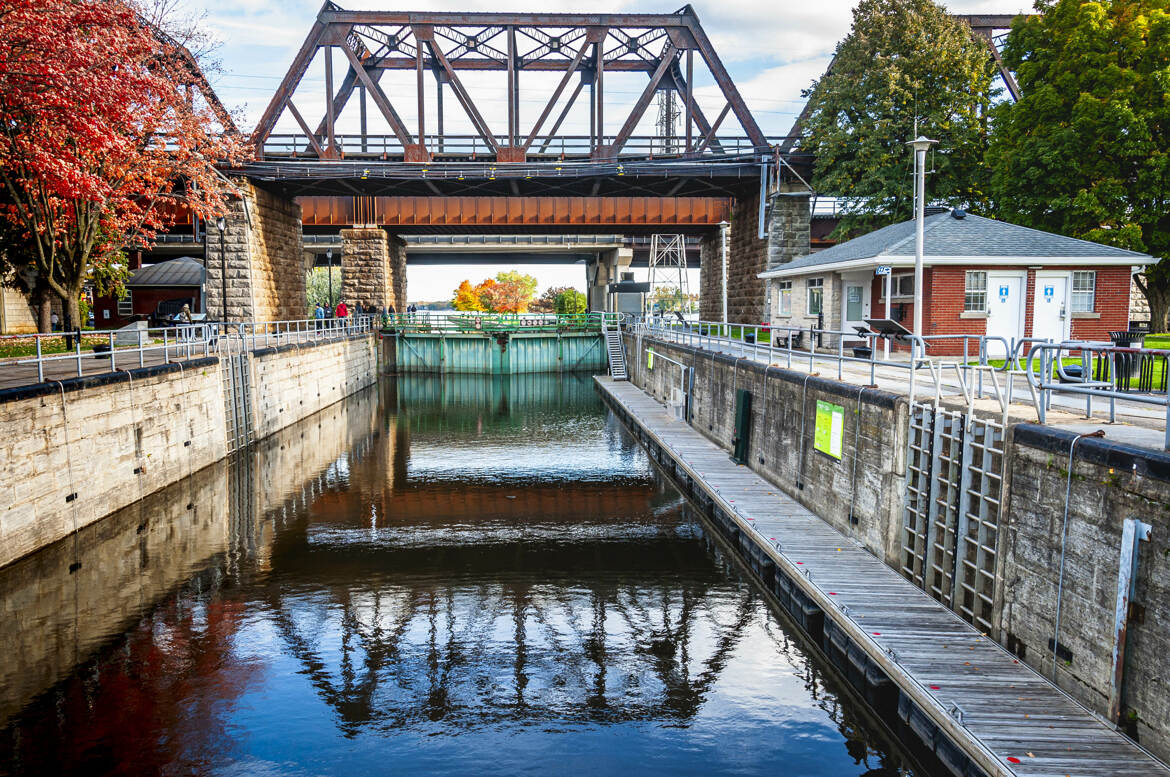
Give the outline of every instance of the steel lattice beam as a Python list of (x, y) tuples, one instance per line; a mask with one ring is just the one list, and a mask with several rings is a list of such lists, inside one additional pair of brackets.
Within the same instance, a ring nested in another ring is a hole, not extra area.
[[(286, 141), (280, 152), (317, 159), (336, 159), (346, 154), (338, 145), (336, 124), (356, 88), (371, 99), (393, 132), (392, 148), (381, 135), (381, 159), (425, 163), (450, 146), (443, 134), (442, 93), (451, 91), (487, 150), (473, 152), (471, 157), (513, 163), (524, 162), (534, 143), (541, 151), (558, 146), (559, 129), (587, 85), (589, 94), (590, 140), (585, 154), (575, 145), (575, 157), (609, 161), (624, 151), (656, 91), (676, 91), (683, 107), (687, 141), (682, 158), (724, 155), (725, 146), (696, 103), (691, 85), (695, 64), (706, 67), (727, 104), (723, 116), (733, 115), (753, 150), (767, 153), (769, 144), (718, 57), (690, 5), (673, 14), (418, 13), (345, 10), (327, 1), (252, 134), (258, 158), (263, 160), (270, 140), (281, 115), (291, 115), (304, 137), (290, 152)], [(507, 128), (497, 135), (460, 74), (465, 71), (502, 71), (507, 73)], [(649, 79), (640, 97), (620, 118), (620, 130), (606, 125), (605, 73), (645, 73)], [(320, 123), (311, 129), (291, 100), (314, 60), (323, 53), (325, 58), (326, 112)], [(418, 135), (412, 137), (391, 99), (405, 99), (401, 89), (390, 96), (378, 81), (387, 70), (415, 70), (418, 74), (413, 101), (418, 105)], [(560, 73), (559, 83), (538, 115), (525, 126), (519, 105), (520, 73)], [(428, 70), (438, 78), (438, 134), (426, 135), (424, 88)], [(349, 67), (334, 90), (332, 51), (339, 47)], [(360, 144), (363, 152), (370, 146), (363, 113)], [(567, 89), (574, 76), (581, 81), (574, 90)], [(541, 134), (555, 114), (551, 131)], [(566, 92), (571, 96), (563, 107), (559, 105)], [(736, 143), (735, 153), (743, 153), (743, 143)]]

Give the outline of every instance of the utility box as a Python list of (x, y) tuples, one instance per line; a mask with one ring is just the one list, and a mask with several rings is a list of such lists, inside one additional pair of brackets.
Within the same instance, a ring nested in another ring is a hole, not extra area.
[(751, 405), (752, 395), (747, 389), (739, 389), (736, 393), (736, 405), (734, 429), (732, 444), (733, 448), (732, 460), (738, 464), (746, 464), (748, 459), (749, 445), (751, 430)]

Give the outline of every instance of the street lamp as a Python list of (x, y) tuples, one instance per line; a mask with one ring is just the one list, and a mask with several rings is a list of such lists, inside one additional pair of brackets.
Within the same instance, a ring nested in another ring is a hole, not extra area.
[(332, 316), (334, 308), (333, 295), (332, 272), (332, 264), (333, 252), (332, 248), (328, 248), (326, 252), (328, 267), (328, 297), (330, 305), (329, 315)]
[(729, 224), (725, 219), (719, 223), (721, 244), (721, 265), (722, 309), (722, 323), (726, 325), (728, 322), (728, 292), (727, 288), (728, 280), (728, 243), (727, 239)]
[(926, 152), (937, 141), (921, 135), (914, 140), (907, 143), (913, 149), (915, 158), (915, 247), (914, 298), (914, 335), (923, 336), (923, 264), (924, 242), (924, 207), (925, 161)]
[(227, 224), (224, 216), (219, 216), (216, 221), (216, 226), (219, 232), (220, 242), (221, 274), (221, 320), (227, 322), (226, 266), (225, 241), (225, 233)]

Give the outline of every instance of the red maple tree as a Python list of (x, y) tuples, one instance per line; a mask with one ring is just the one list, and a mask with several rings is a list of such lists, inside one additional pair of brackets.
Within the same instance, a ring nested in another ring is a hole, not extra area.
[(224, 213), (233, 184), (217, 171), (217, 163), (239, 163), (246, 152), (242, 139), (231, 130), (229, 117), (198, 93), (203, 79), (188, 51), (124, 0), (6, 0), (0, 11), (0, 193), (0, 217), (6, 221), (7, 261), (23, 276), (35, 275), (35, 283), (62, 298), (68, 325), (79, 326), (78, 299), (87, 280), (101, 285), (124, 266), (124, 248), (145, 246), (187, 210), (205, 219)]

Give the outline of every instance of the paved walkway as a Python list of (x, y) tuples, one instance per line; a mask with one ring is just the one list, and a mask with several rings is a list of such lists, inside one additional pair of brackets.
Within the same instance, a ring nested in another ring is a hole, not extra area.
[(599, 376), (598, 387), (676, 461), (805, 596), (882, 670), (940, 731), (989, 775), (1026, 775), (1030, 777), (1136, 777), (1140, 775), (1170, 775), (1170, 769), (907, 580), (751, 470), (732, 463), (725, 452), (634, 385)]
[[(1134, 401), (1118, 400), (1114, 403), (1115, 421), (1109, 422), (1110, 401), (1094, 397), (1091, 402), (1092, 418), (1086, 418), (1086, 396), (1056, 394), (1045, 420), (1045, 424), (1080, 433), (1104, 428), (1107, 439), (1163, 451), (1166, 422), (1166, 408)], [(804, 372), (811, 371), (808, 352), (771, 351), (766, 344), (758, 346), (727, 339), (689, 336), (684, 332), (663, 334), (657, 332), (643, 336), (691, 345), (704, 349)], [(813, 356), (811, 372), (858, 385), (869, 385), (871, 380), (870, 366), (863, 362), (838, 362), (836, 358), (818, 354)], [(1013, 421), (1038, 422), (1027, 381), (1023, 375), (1013, 375), (1009, 393), (1008, 374), (997, 373), (1001, 390), (1012, 399), (1008, 417)], [(877, 366), (874, 371), (872, 382), (882, 389), (907, 394), (909, 389), (909, 370), (894, 366)], [(944, 400), (966, 402), (956, 374), (951, 368), (942, 374), (941, 395)], [(977, 400), (974, 407), (983, 412), (998, 415), (1002, 410), (992, 394), (991, 379), (985, 373), (983, 399)], [(937, 391), (928, 369), (919, 369), (916, 379), (916, 398), (932, 399)], [(892, 359), (909, 361), (908, 355), (894, 353)], [(940, 357), (938, 361), (961, 361), (961, 357)], [(631, 353), (627, 358), (632, 359), (645, 356)]]

